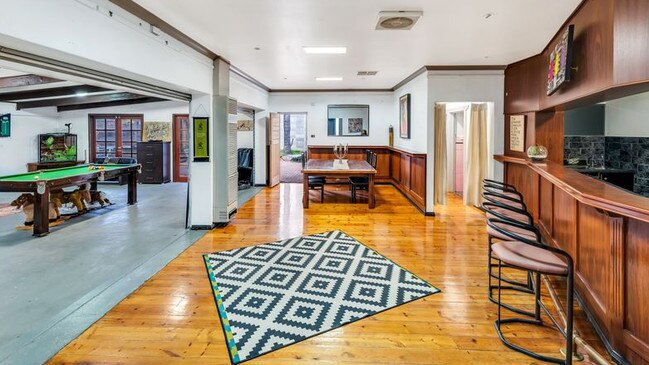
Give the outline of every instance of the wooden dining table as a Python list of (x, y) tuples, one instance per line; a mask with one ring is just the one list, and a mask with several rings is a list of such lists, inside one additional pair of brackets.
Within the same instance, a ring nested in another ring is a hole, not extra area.
[(378, 172), (369, 163), (363, 160), (344, 160), (340, 164), (340, 160), (322, 159), (309, 159), (302, 170), (303, 176), (303, 208), (309, 208), (309, 189), (308, 176), (342, 177), (363, 176), (368, 177), (368, 205), (371, 210), (375, 207), (374, 182), (374, 175)]

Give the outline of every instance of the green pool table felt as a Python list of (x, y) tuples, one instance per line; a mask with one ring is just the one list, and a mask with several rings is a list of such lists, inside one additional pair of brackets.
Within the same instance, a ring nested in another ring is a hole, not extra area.
[[(88, 169), (89, 165), (78, 165), (78, 166), (55, 169), (38, 171), (29, 173), (5, 176), (0, 178), (0, 182), (6, 181), (7, 182), (26, 182), (42, 180), (43, 181), (53, 180), (84, 175), (91, 173), (99, 172), (99, 169), (92, 170)], [(96, 164), (93, 166), (97, 167), (104, 166), (104, 171), (108, 171), (130, 167), (138, 165), (128, 164)]]

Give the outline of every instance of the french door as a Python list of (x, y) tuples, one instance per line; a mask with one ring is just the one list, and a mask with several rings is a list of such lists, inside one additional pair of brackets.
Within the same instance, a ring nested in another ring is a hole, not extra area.
[(190, 123), (189, 122), (189, 115), (173, 114), (174, 155), (173, 180), (175, 182), (187, 182), (188, 178), (189, 162), (190, 157), (189, 134)]
[(143, 115), (89, 115), (90, 154), (89, 159), (92, 162), (102, 161), (106, 158), (116, 157), (137, 158), (137, 143), (142, 141)]

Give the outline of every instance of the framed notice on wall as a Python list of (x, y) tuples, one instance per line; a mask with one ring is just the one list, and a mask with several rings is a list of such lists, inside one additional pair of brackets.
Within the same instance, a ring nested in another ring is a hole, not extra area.
[(205, 117), (193, 117), (193, 144), (194, 148), (193, 150), (194, 154), (193, 159), (194, 162), (209, 162), (209, 118)]
[(511, 151), (521, 152), (525, 151), (525, 115), (511, 115), (510, 118), (509, 128), (510, 136), (509, 142)]
[(9, 114), (3, 114), (5, 115), (0, 115), (0, 137), (10, 137), (11, 133), (11, 115)]

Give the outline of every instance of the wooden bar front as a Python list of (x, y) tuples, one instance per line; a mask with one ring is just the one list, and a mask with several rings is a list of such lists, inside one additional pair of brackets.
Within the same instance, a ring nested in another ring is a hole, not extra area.
[(570, 253), (574, 259), (576, 272), (575, 281), (577, 292), (611, 350), (634, 364), (649, 364), (649, 315), (644, 310), (644, 305), (649, 302), (649, 286), (646, 281), (649, 273), (649, 199), (626, 191), (582, 174), (553, 162), (537, 164), (518, 157), (495, 156), (495, 159), (504, 163), (506, 182), (515, 186), (520, 191), (544, 238), (547, 242)]
[[(399, 190), (422, 212), (426, 212), (426, 154), (407, 151), (393, 147), (383, 146), (349, 146), (348, 151), (348, 159), (353, 160), (364, 160), (366, 157), (365, 151), (369, 149), (377, 154), (377, 164), (376, 168), (377, 172), (374, 178), (376, 183), (391, 184)], [(309, 159), (334, 159), (333, 146), (308, 146)]]

